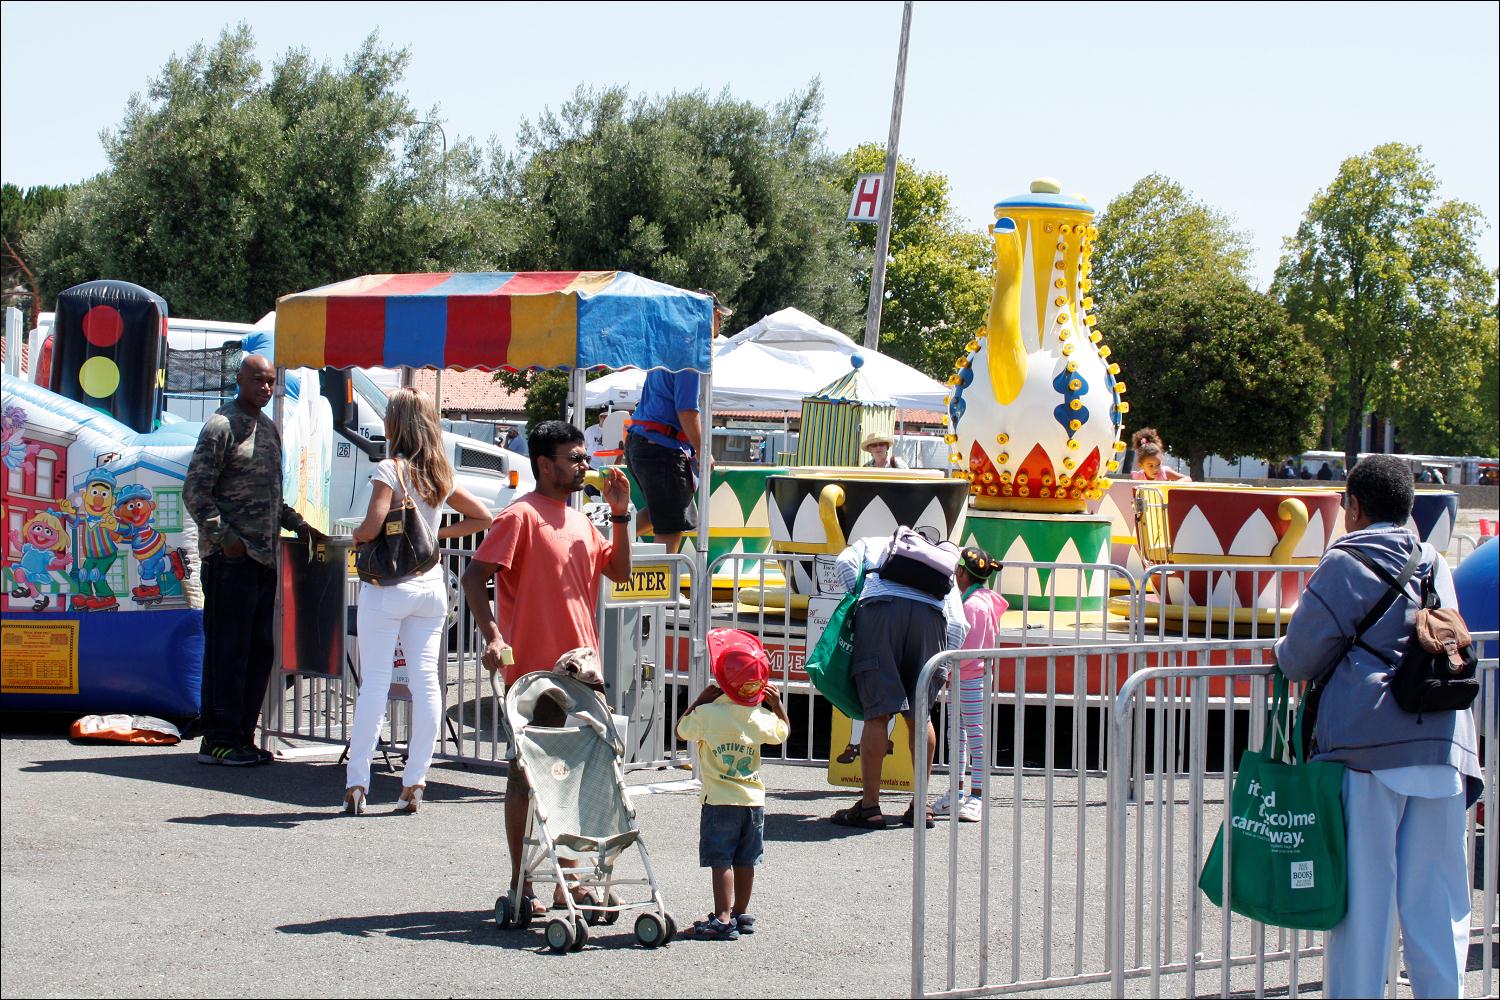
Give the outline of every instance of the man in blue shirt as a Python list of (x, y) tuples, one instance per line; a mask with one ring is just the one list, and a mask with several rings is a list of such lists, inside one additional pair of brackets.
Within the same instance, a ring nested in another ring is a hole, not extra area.
[(664, 544), (668, 553), (677, 553), (683, 533), (694, 529), (695, 519), (693, 463), (704, 441), (699, 402), (700, 378), (696, 372), (649, 371), (626, 438), (625, 456), (632, 480), (640, 487), (647, 509), (637, 518), (642, 531), (652, 530), (656, 541)]

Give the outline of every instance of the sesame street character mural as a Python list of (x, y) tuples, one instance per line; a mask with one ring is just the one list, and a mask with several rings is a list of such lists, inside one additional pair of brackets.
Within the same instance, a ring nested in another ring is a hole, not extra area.
[(95, 611), (116, 610), (120, 605), (110, 582), (110, 571), (118, 557), (117, 531), (118, 523), (113, 512), (117, 479), (109, 470), (99, 467), (90, 471), (85, 478), (83, 489), (76, 497), (64, 500), (61, 509), (65, 521), (74, 537), (75, 566), (71, 575), (74, 591), (70, 606), (72, 610)]
[(154, 516), (157, 506), (151, 490), (137, 482), (122, 487), (115, 498), (116, 538), (130, 547), (137, 569), (139, 584), (130, 590), (131, 599), (141, 606), (159, 605), (164, 599), (183, 596), (181, 582), (190, 573), (185, 549), (169, 547), (166, 537), (154, 524)]
[(61, 520), (52, 512), (43, 511), (33, 514), (19, 532), (11, 532), (11, 548), (20, 555), (10, 570), (10, 597), (33, 600), (31, 611), (43, 611), (52, 603), (48, 592), (57, 592), (62, 585), (54, 574), (69, 567), (68, 540)]
[(26, 412), (17, 406), (6, 406), (0, 414), (0, 455), (6, 470), (32, 472), (35, 468), (35, 457), (39, 447), (36, 443), (27, 441), (23, 436), (26, 422)]

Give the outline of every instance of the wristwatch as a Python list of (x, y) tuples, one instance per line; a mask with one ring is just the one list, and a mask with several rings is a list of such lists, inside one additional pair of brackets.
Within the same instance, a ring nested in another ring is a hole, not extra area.
[(610, 514), (610, 522), (617, 524), (628, 524), (631, 518), (631, 515), (627, 509), (627, 512), (619, 514)]

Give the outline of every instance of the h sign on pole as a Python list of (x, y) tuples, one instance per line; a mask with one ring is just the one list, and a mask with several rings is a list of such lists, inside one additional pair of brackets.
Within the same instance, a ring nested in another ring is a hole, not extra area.
[(847, 221), (870, 223), (878, 222), (881, 194), (884, 178), (883, 173), (867, 173), (858, 176), (852, 196)]

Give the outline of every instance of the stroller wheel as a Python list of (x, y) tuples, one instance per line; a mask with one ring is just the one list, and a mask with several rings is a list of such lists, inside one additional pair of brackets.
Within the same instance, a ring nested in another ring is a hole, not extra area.
[(583, 949), (588, 942), (589, 938), (588, 924), (581, 918), (575, 918), (575, 929), (574, 941), (570, 950), (575, 951), (579, 951)]
[(635, 933), (639, 944), (647, 949), (655, 948), (665, 943), (667, 936), (667, 928), (665, 922), (654, 913), (644, 913), (638, 917), (635, 926)]
[[(606, 925), (613, 925), (619, 921), (621, 911), (615, 910), (606, 912), (600, 915), (602, 922)], [(623, 905), (623, 899), (616, 893), (611, 891), (607, 897), (607, 905), (616, 907)]]
[(574, 944), (575, 934), (572, 922), (564, 918), (555, 918), (546, 923), (545, 936), (548, 947), (555, 953), (564, 953), (571, 949)]
[(664, 914), (666, 927), (666, 933), (662, 944), (670, 943), (675, 938), (677, 931), (677, 926), (673, 917), (669, 914)]
[(511, 911), (510, 899), (506, 893), (496, 898), (495, 905), (495, 920), (498, 927), (503, 930), (510, 930), (516, 925)]

